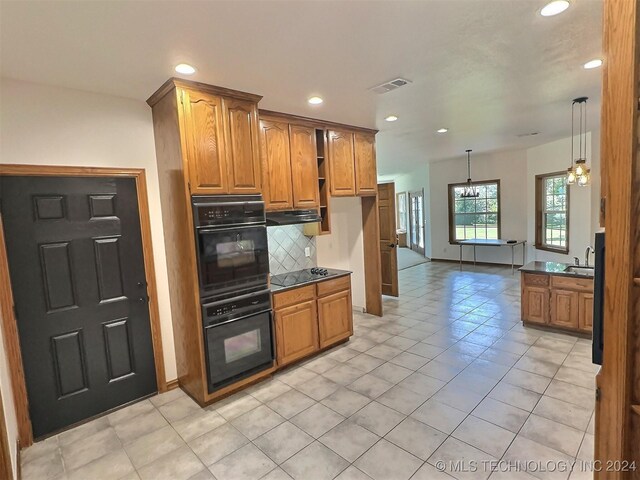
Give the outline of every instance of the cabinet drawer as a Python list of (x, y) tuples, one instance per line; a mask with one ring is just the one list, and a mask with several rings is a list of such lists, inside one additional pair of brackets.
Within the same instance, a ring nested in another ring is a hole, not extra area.
[(554, 288), (570, 289), (579, 290), (593, 291), (593, 279), (583, 278), (570, 277), (566, 276), (553, 276), (551, 281)]
[(350, 289), (350, 274), (339, 278), (324, 281), (317, 283), (317, 294), (319, 297), (343, 290)]
[(523, 273), (524, 280), (524, 284), (534, 286), (549, 286), (549, 275), (541, 274), (537, 274)]
[(293, 289), (273, 294), (273, 306), (275, 310), (314, 299), (315, 295), (315, 285), (308, 285), (303, 287)]

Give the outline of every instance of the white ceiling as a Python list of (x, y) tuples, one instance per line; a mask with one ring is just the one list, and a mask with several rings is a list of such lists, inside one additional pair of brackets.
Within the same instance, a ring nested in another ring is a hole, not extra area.
[[(260, 107), (378, 129), (379, 173), (387, 175), (410, 171), (416, 163), (463, 156), (466, 147), (478, 152), (521, 148), (570, 135), (570, 100), (583, 94), (590, 97), (591, 126), (598, 122), (602, 69), (587, 71), (580, 68), (585, 61), (601, 55), (601, 0), (572, 0), (572, 7), (557, 17), (543, 18), (537, 13), (546, 0), (300, 1), (26, 1), (0, 2), (1, 76), (145, 100), (171, 75), (175, 64), (186, 61), (199, 69), (192, 79), (264, 95)], [(372, 94), (368, 88), (400, 76), (412, 80), (413, 84), (383, 95)], [(308, 106), (305, 100), (314, 93), (326, 99), (321, 106)], [(401, 117), (396, 123), (384, 122), (384, 117), (392, 113)], [(536, 137), (517, 138), (520, 133), (540, 131)], [(434, 133), (441, 126), (451, 128), (446, 136)]]

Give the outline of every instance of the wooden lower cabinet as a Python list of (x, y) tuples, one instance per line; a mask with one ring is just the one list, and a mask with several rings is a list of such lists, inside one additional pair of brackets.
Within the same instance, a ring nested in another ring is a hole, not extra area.
[(328, 346), (350, 337), (353, 333), (353, 318), (351, 296), (351, 290), (344, 290), (318, 299), (318, 317), (320, 344), (321, 349)]
[(580, 293), (578, 300), (578, 306), (579, 328), (586, 331), (592, 331), (593, 325), (593, 309), (594, 295), (591, 293)]
[(278, 365), (284, 365), (304, 357), (318, 350), (319, 347), (316, 305), (316, 300), (311, 300), (275, 311), (276, 349), (276, 353)]
[(579, 324), (578, 311), (578, 305), (579, 293), (575, 291), (561, 290), (555, 290), (554, 288), (551, 292), (551, 307), (550, 324), (556, 326), (574, 329), (578, 329)]
[(535, 323), (545, 324), (549, 323), (549, 290), (546, 288), (525, 286), (522, 290), (522, 320)]
[(578, 332), (591, 333), (593, 323), (593, 279), (585, 278), (547, 274), (523, 273), (521, 277), (521, 286), (522, 296), (521, 300), (522, 320), (526, 323), (544, 325)]
[(350, 276), (344, 276), (309, 285), (274, 293), (273, 298), (276, 348), (277, 366), (280, 368), (310, 355), (319, 350), (333, 345), (349, 338), (353, 333), (353, 319), (350, 282)]

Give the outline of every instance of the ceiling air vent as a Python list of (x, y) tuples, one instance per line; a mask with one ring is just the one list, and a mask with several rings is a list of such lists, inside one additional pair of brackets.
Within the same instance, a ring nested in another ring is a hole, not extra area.
[(404, 86), (411, 83), (409, 80), (401, 78), (398, 78), (374, 87), (369, 89), (374, 92), (379, 94), (383, 94), (396, 89)]

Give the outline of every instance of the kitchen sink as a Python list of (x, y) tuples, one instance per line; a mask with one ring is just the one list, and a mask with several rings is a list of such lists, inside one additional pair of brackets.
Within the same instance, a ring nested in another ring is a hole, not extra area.
[(578, 275), (593, 276), (594, 274), (594, 268), (592, 267), (568, 266), (564, 271), (568, 273), (573, 273)]

